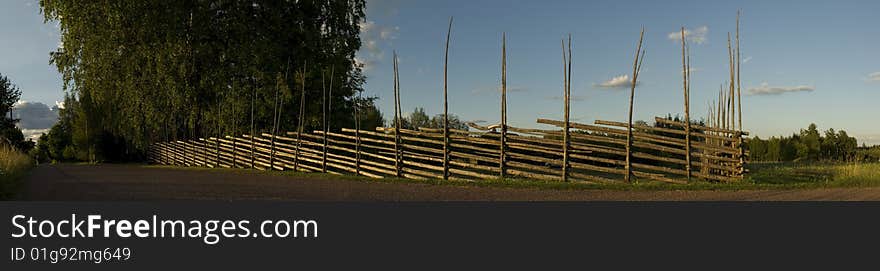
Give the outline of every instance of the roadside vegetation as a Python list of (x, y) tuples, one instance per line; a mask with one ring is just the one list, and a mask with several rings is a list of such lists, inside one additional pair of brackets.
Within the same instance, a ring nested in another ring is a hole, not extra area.
[(0, 200), (9, 200), (21, 186), (21, 179), (32, 166), (32, 159), (28, 155), (23, 153), (17, 149), (5, 144), (0, 144)]
[(32, 166), (32, 159), (26, 153), (34, 148), (34, 142), (25, 139), (21, 131), (16, 125), (19, 119), (14, 118), (13, 109), (15, 105), (19, 100), (21, 95), (21, 90), (8, 78), (0, 73), (0, 200), (5, 200), (11, 198), (20, 186), (20, 181), (23, 176)]

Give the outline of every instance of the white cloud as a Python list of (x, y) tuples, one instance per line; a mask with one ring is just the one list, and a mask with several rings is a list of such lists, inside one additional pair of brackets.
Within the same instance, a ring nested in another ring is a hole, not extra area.
[(51, 128), (48, 128), (44, 129), (21, 129), (22, 133), (26, 140), (30, 140), (36, 142), (39, 140), (40, 136), (44, 133), (48, 133), (50, 129)]
[(867, 80), (870, 81), (880, 81), (880, 72), (876, 72), (869, 74)]
[(396, 38), (396, 34), (399, 30), (399, 27), (396, 26), (392, 28), (382, 28), (379, 32), (379, 38), (382, 40), (389, 40), (394, 39)]
[(751, 95), (778, 95), (789, 92), (811, 92), (815, 90), (815, 87), (811, 86), (804, 85), (789, 87), (772, 87), (768, 85), (768, 83), (764, 82), (758, 87), (751, 88), (747, 91)]
[[(618, 89), (628, 88), (632, 86), (632, 81), (628, 75), (619, 75), (621, 76), (616, 76), (604, 82), (595, 85), (604, 88), (620, 88)], [(636, 82), (637, 86), (640, 82)]]
[[(684, 32), (685, 38), (689, 41), (693, 42), (697, 44), (704, 44), (707, 40), (707, 35), (709, 30), (707, 26), (702, 26), (695, 29), (685, 29)], [(675, 41), (681, 41), (681, 31), (676, 31), (670, 33), (667, 35), (668, 39)]]
[(20, 119), (18, 126), (22, 129), (47, 129), (54, 125), (58, 119), (58, 111), (50, 109), (50, 107), (45, 104), (38, 102), (19, 101), (14, 107), (13, 117)]
[(355, 59), (356, 64), (362, 66), (364, 70), (368, 70), (384, 59), (385, 53), (382, 47), (390, 44), (392, 40), (396, 39), (399, 31), (399, 27), (384, 26), (376, 24), (374, 21), (366, 20), (359, 24), (360, 30), (360, 35), (362, 42), (362, 49), (358, 53)]
[(747, 63), (751, 60), (752, 60), (753, 57), (751, 56), (750, 56), (746, 57), (746, 58), (742, 60), (742, 63)]

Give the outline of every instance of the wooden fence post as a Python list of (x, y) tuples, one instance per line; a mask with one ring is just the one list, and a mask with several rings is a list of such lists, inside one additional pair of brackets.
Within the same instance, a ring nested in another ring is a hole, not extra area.
[(631, 89), (629, 103), (627, 134), (626, 155), (626, 171), (625, 182), (631, 182), (632, 168), (632, 142), (633, 144), (632, 135), (632, 119), (633, 109), (634, 91), (637, 83), (637, 79), (640, 69), (641, 64), (640, 61), (640, 54), (644, 54), (641, 49), (644, 33), (644, 28), (642, 28), (633, 66), (633, 76), (631, 84)]
[(215, 162), (217, 168), (222, 167), (220, 164), (220, 138), (222, 137), (221, 124), (222, 113), (220, 96), (218, 94), (218, 99), (217, 103), (218, 107), (217, 131), (216, 145)]
[[(231, 135), (234, 136), (237, 132), (237, 116), (235, 112), (235, 107), (234, 96), (231, 108), (232, 122)], [(232, 168), (238, 168), (237, 159), (237, 154), (236, 141), (232, 139)], [(232, 94), (235, 95), (235, 80), (232, 83)]]
[(325, 129), (323, 135), (324, 135), (323, 140), (323, 149), (322, 168), (325, 173), (327, 172), (326, 165), (328, 149), (328, 140), (327, 135), (330, 131), (330, 116), (327, 115), (327, 112), (331, 112), (332, 106), (332, 97), (333, 81), (335, 74), (335, 66), (331, 65), (331, 69), (330, 84), (327, 94), (327, 107), (325, 113)]
[(294, 171), (298, 171), (299, 167), (300, 154), (301, 142), (301, 136), (303, 131), (304, 123), (304, 119), (305, 93), (306, 93), (305, 88), (306, 82), (305, 75), (307, 66), (307, 62), (305, 62), (303, 68), (301, 75), (301, 85), (302, 83), (301, 94), (300, 106), (299, 115), (299, 123), (297, 131), (296, 144), (296, 148), (294, 158)]
[(570, 86), (571, 56), (571, 34), (569, 34), (567, 56), (566, 54), (565, 41), (562, 42), (563, 52), (564, 83), (564, 115), (563, 148), (562, 179), (562, 181), (567, 182), (568, 180), (570, 167), (569, 163), (570, 133), (570, 121), (569, 117), (570, 113)]
[(686, 153), (686, 169), (688, 182), (691, 178), (691, 153), (690, 149), (691, 145), (690, 134), (689, 102), (689, 74), (690, 70), (689, 65), (689, 49), (685, 50), (687, 46), (684, 27), (681, 27), (681, 46), (682, 50), (683, 80), (684, 102), (685, 112), (685, 133), (686, 147), (685, 145)]
[(736, 23), (736, 55), (737, 61), (736, 68), (737, 91), (738, 115), (738, 122), (739, 130), (743, 132), (742, 119), (742, 108), (741, 87), (740, 70), (741, 66), (740, 43), (739, 32), (740, 18), (741, 10), (738, 10), (737, 14)]
[(450, 17), (445, 48), (444, 65), (444, 83), (443, 87), (444, 95), (444, 112), (443, 119), (444, 117), (443, 140), (443, 179), (448, 181), (449, 173), (450, 144), (449, 133), (448, 106), (447, 74), (448, 64), (448, 53), (451, 34), (451, 29), (453, 21), (453, 17)]
[[(206, 110), (204, 120), (202, 120), (203, 124), (202, 133), (205, 138), (205, 143), (203, 147), (203, 159), (205, 166), (205, 167), (209, 167), (209, 152), (211, 149), (208, 142), (208, 138), (210, 133), (209, 130), (208, 120), (207, 115), (209, 114)], [(198, 160), (196, 160), (196, 165), (198, 165)], [(198, 137), (193, 137), (196, 138)]]
[(400, 106), (400, 99), (399, 92), (400, 94), (399, 83), (399, 72), (398, 74), (399, 67), (398, 58), (395, 50), (393, 54), (394, 78), (395, 111), (395, 140), (394, 144), (395, 154), (395, 173), (397, 177), (401, 177), (402, 157), (400, 147), (401, 140), (400, 139), (400, 132), (401, 120), (402, 116)]
[(323, 173), (327, 173), (326, 166), (326, 147), (327, 137), (326, 132), (327, 120), (326, 122), (327, 116), (327, 92), (325, 82), (325, 70), (322, 69), (321, 73), (322, 75), (322, 131), (325, 131), (325, 133), (322, 133), (323, 147), (322, 153), (323, 153), (321, 161), (321, 169)]
[(356, 146), (355, 151), (355, 165), (356, 175), (361, 175), (360, 168), (360, 163), (361, 151), (360, 147), (361, 143), (360, 136), (360, 114), (359, 110), (361, 99), (361, 92), (358, 92), (358, 96), (354, 105), (355, 129), (355, 135), (356, 143), (355, 141)]
[(502, 63), (501, 92), (501, 130), (500, 145), (499, 168), (499, 175), (501, 179), (505, 179), (506, 167), (506, 150), (507, 128), (507, 116), (506, 111), (507, 107), (506, 90), (506, 33), (502, 33)]
[(255, 141), (253, 137), (256, 133), (255, 129), (254, 114), (256, 90), (256, 86), (255, 79), (252, 79), (252, 92), (251, 99), (252, 97), (251, 110), (251, 133), (249, 138), (251, 147), (250, 160), (251, 168), (256, 168), (255, 161)]
[(729, 70), (730, 68), (729, 77), (730, 75), (729, 84), (729, 91), (727, 103), (728, 108), (729, 112), (727, 122), (729, 124), (728, 128), (731, 130), (736, 130), (734, 121), (736, 113), (735, 102), (736, 97), (734, 92), (735, 90), (735, 67), (734, 54), (732, 50), (731, 39), (731, 35), (728, 31), (728, 42), (729, 64)]
[[(737, 94), (738, 118), (738, 126), (741, 134), (743, 130), (742, 117), (742, 109), (741, 86), (741, 80), (740, 75), (742, 62), (740, 48), (740, 22), (741, 10), (738, 10), (736, 20), (736, 59), (737, 57), (736, 66)], [(745, 160), (745, 149), (742, 143), (743, 143), (742, 135), (738, 135), (740, 142), (740, 165), (744, 170)], [(744, 171), (739, 173), (744, 174)]]

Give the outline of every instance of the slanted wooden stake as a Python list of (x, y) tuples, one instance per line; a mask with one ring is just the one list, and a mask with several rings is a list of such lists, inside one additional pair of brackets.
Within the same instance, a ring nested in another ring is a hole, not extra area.
[(355, 101), (354, 105), (355, 137), (356, 141), (355, 156), (355, 165), (356, 175), (360, 175), (360, 159), (361, 153), (360, 146), (361, 142), (360, 137), (360, 113), (359, 109), (361, 100), (361, 92), (358, 92), (358, 96)]
[[(233, 100), (231, 104), (232, 126), (231, 130), (231, 135), (235, 136), (237, 132), (237, 116), (235, 112), (235, 80), (232, 83), (232, 88)], [(237, 153), (236, 142), (234, 139), (231, 144), (232, 144), (232, 168), (238, 168), (237, 159)]]
[[(449, 162), (450, 150), (449, 127), (448, 115), (447, 84), (448, 53), (450, 40), (451, 36), (451, 29), (453, 21), (453, 17), (450, 17), (448, 29), (445, 49), (444, 64), (444, 84), (443, 88), (444, 94), (444, 112), (443, 119), (444, 117), (443, 140), (444, 145), (443, 154), (443, 179), (447, 180), (449, 176)], [(502, 170), (502, 178), (503, 176), (503, 168)]]
[(395, 99), (395, 131), (394, 135), (395, 143), (394, 141), (395, 157), (395, 174), (397, 178), (402, 176), (401, 168), (402, 164), (401, 158), (400, 143), (401, 143), (400, 136), (401, 117), (402, 117), (400, 106), (399, 87), (398, 58), (395, 50), (393, 54), (394, 93)]
[(278, 104), (279, 88), (277, 82), (277, 76), (275, 79), (275, 87), (273, 105), (273, 124), (272, 128), (270, 132), (272, 136), (270, 140), (270, 154), (269, 165), (268, 170), (274, 170), (275, 146), (275, 133), (278, 122), (277, 120), (278, 110)]
[(255, 141), (252, 136), (256, 134), (255, 128), (254, 117), (255, 100), (256, 92), (256, 87), (255, 80), (252, 80), (252, 89), (253, 87), (251, 98), (252, 98), (251, 109), (251, 137), (250, 139), (251, 143), (251, 147), (250, 160), (251, 168), (256, 168), (255, 163)]
[[(200, 134), (204, 135), (203, 149), (202, 147), (203, 153), (202, 160), (205, 167), (209, 167), (210, 164), (208, 158), (208, 139), (209, 135), (207, 122), (207, 118), (205, 115), (204, 120), (200, 120), (199, 123), (204, 123), (201, 130), (202, 130)], [(194, 156), (193, 164), (198, 167), (198, 157)], [(199, 138), (194, 135), (193, 140), (197, 140)], [(206, 109), (205, 114), (208, 114)], [(194, 146), (195, 149), (195, 143)]]
[(724, 84), (722, 84), (718, 86), (718, 103), (717, 112), (714, 113), (717, 114), (715, 122), (717, 124), (718, 128), (724, 128), (723, 122), (721, 122), (724, 116), (724, 106), (722, 105), (724, 100)]
[(644, 32), (644, 28), (642, 28), (638, 44), (633, 67), (633, 77), (631, 83), (631, 88), (629, 104), (627, 132), (626, 159), (626, 166), (625, 164), (626, 171), (625, 182), (631, 182), (632, 168), (632, 158), (631, 160), (632, 152), (632, 122), (633, 108), (634, 92), (637, 82), (637, 78), (640, 71), (641, 63), (640, 55), (643, 56), (642, 47)]
[(215, 146), (216, 151), (215, 156), (215, 167), (221, 167), (220, 164), (220, 142), (219, 140), (222, 136), (221, 126), (222, 110), (221, 104), (222, 98), (222, 96), (218, 95), (217, 106), (218, 104), (217, 133), (217, 138)]
[(730, 69), (729, 74), (730, 78), (729, 80), (728, 97), (727, 101), (728, 105), (728, 112), (729, 112), (727, 121), (729, 124), (728, 128), (732, 130), (734, 129), (734, 117), (736, 113), (734, 105), (734, 100), (736, 96), (734, 95), (735, 87), (735, 67), (734, 54), (732, 50), (731, 39), (731, 35), (728, 31), (728, 42), (729, 64)]
[(740, 131), (743, 131), (742, 120), (742, 107), (741, 88), (740, 71), (741, 63), (739, 30), (741, 10), (738, 10), (737, 14), (736, 23), (736, 57), (737, 61), (736, 68), (737, 92), (738, 120), (738, 126)]
[(569, 154), (570, 144), (570, 87), (571, 65), (572, 61), (571, 56), (571, 34), (569, 34), (568, 41), (567, 56), (566, 54), (565, 41), (562, 42), (563, 52), (564, 83), (564, 118), (563, 149), (562, 180), (567, 183), (570, 173)]
[(304, 127), (304, 122), (305, 110), (304, 112), (305, 104), (305, 98), (306, 90), (305, 92), (306, 78), (305, 80), (307, 63), (305, 61), (301, 75), (301, 95), (299, 115), (299, 120), (296, 141), (296, 146), (294, 158), (294, 171), (298, 171), (299, 165), (300, 152), (301, 144), (301, 137)]
[(501, 86), (501, 131), (500, 146), (499, 167), (500, 173), (499, 175), (501, 179), (505, 179), (506, 165), (506, 148), (507, 126), (506, 118), (507, 120), (506, 109), (507, 111), (506, 89), (506, 33), (502, 33), (502, 62), (501, 69), (502, 67)]
[(323, 152), (324, 170), (326, 173), (326, 163), (328, 152), (328, 143), (327, 134), (331, 131), (332, 103), (332, 93), (333, 85), (335, 74), (335, 66), (331, 66), (331, 70), (330, 83), (328, 91), (328, 96), (327, 111), (329, 114), (326, 118), (327, 123), (325, 127), (324, 136), (324, 145)]
[(737, 96), (738, 118), (738, 127), (740, 132), (737, 136), (739, 140), (739, 145), (740, 153), (739, 155), (740, 165), (744, 165), (745, 161), (745, 151), (742, 145), (743, 142), (742, 135), (743, 128), (742, 123), (742, 109), (741, 86), (741, 81), (740, 77), (741, 67), (740, 42), (740, 38), (739, 31), (740, 22), (741, 10), (738, 10), (737, 14), (736, 23), (736, 56), (737, 60), (736, 63)]
[(689, 50), (686, 49), (687, 45), (685, 35), (685, 30), (683, 26), (681, 29), (681, 40), (683, 73), (684, 110), (685, 108), (685, 121), (686, 159), (687, 180), (690, 181), (691, 175), (691, 155), (690, 148), (691, 144), (690, 137), (690, 129), (689, 106), (689, 74), (690, 70), (689, 65)]
[[(272, 134), (271, 141), (270, 166), (270, 170), (273, 170), (275, 165), (275, 138), (277, 135), (278, 128), (280, 125), (280, 117), (282, 113), (281, 111), (283, 107), (283, 96), (280, 100), (279, 97), (281, 90), (279, 85), (277, 76), (276, 75), (275, 86), (275, 100), (273, 104), (274, 113), (273, 114), (273, 127), (271, 133)], [(289, 70), (289, 58), (288, 61), (288, 65), (285, 71), (284, 83), (286, 84), (287, 80), (287, 74)]]

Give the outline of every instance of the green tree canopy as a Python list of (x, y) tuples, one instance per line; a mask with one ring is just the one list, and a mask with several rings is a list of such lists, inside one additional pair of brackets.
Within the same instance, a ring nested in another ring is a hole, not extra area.
[[(129, 157), (143, 152), (151, 142), (223, 134), (251, 132), (251, 111), (255, 132), (270, 132), (278, 119), (278, 131), (292, 131), (298, 124), (300, 91), (305, 90), (305, 130), (321, 126), (323, 90), (332, 84), (330, 119), (333, 127), (353, 127), (354, 95), (361, 91), (364, 78), (360, 67), (354, 61), (354, 55), (361, 45), (359, 24), (364, 20), (364, 0), (246, 1), (241, 0), (159, 1), (128, 0), (108, 1), (40, 0), (45, 21), (59, 22), (62, 46), (50, 54), (52, 62), (62, 74), (65, 89), (77, 103), (70, 129), (74, 135), (73, 142), (81, 149), (97, 148), (96, 153), (104, 158), (111, 156)], [(116, 149), (123, 153), (108, 154)]]
[(815, 161), (821, 160), (834, 161), (850, 161), (856, 159), (856, 153), (858, 145), (856, 139), (849, 136), (844, 130), (836, 131), (832, 128), (825, 131), (822, 136), (815, 124), (810, 124), (806, 129), (802, 129), (800, 132), (789, 137), (772, 137), (765, 140), (757, 137), (751, 138), (748, 144), (751, 160), (756, 161), (798, 161), (802, 160)]
[(21, 90), (15, 85), (5, 76), (0, 73), (0, 144), (6, 144), (17, 148), (26, 152), (33, 146), (32, 142), (25, 141), (24, 137), (21, 131), (16, 125), (18, 119), (13, 118), (12, 110), (14, 105), (19, 101), (21, 94)]

